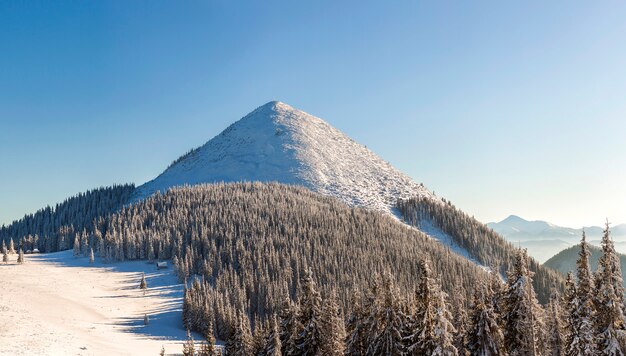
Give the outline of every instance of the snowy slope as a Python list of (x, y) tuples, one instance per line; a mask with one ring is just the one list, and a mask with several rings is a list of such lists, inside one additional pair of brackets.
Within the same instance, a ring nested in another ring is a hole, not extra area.
[[(186, 335), (180, 316), (183, 291), (183, 285), (178, 283), (172, 269), (156, 270), (155, 264), (148, 264), (144, 261), (131, 261), (104, 265), (98, 258), (94, 265), (90, 265), (87, 257), (74, 257), (71, 250), (38, 255), (26, 255), (26, 262), (22, 265), (15, 264), (16, 255), (10, 255), (10, 263), (0, 265), (3, 275), (12, 277), (3, 279), (3, 287), (0, 298), (0, 355), (158, 355), (161, 347), (165, 347), (167, 355), (180, 354)], [(148, 289), (145, 293), (138, 288), (142, 272), (146, 275)], [(149, 324), (144, 326), (143, 317), (149, 314)]]
[(145, 198), (157, 191), (164, 191), (174, 186), (225, 181), (275, 181), (288, 184), (302, 185), (316, 192), (335, 197), (351, 205), (389, 213), (398, 198), (407, 198), (419, 195), (433, 197), (432, 193), (358, 143), (324, 121), (281, 102), (274, 101), (263, 105), (229, 127), (204, 145), (183, 157), (153, 180), (137, 188), (133, 201)]

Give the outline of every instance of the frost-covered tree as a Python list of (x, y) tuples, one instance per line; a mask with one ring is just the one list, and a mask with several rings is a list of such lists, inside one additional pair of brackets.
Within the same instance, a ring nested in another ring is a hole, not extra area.
[(9, 246), (8, 250), (9, 248), (9, 254), (15, 254), (15, 248), (13, 238), (10, 238)]
[(594, 285), (590, 268), (589, 261), (590, 252), (586, 239), (586, 233), (583, 231), (580, 247), (579, 257), (577, 261), (577, 274), (578, 284), (574, 285), (573, 277), (570, 274), (566, 283), (566, 301), (568, 316), (568, 335), (566, 350), (568, 355), (578, 356), (587, 355), (595, 355), (597, 349), (595, 343), (597, 339), (594, 324), (595, 311), (594, 313), (593, 297)]
[(553, 287), (550, 301), (547, 307), (547, 320), (546, 325), (547, 329), (546, 334), (547, 334), (548, 346), (547, 348), (550, 356), (566, 356), (565, 344), (566, 340), (565, 336), (565, 327), (563, 319), (563, 313), (561, 309), (561, 305), (562, 303), (560, 295), (557, 289)]
[(538, 303), (532, 283), (532, 273), (528, 268), (528, 259), (526, 250), (518, 249), (515, 263), (508, 276), (508, 288), (504, 296), (505, 308), (503, 317), (504, 321), (504, 329), (505, 345), (510, 355), (542, 355), (543, 348), (542, 346), (544, 326), (543, 321), (542, 309)]
[(358, 291), (354, 291), (350, 303), (352, 310), (348, 318), (346, 328), (347, 333), (345, 345), (345, 352), (346, 356), (360, 356), (365, 355), (367, 347), (368, 328), (365, 322), (366, 312), (362, 306), (360, 293)]
[(1, 243), (1, 250), (0, 252), (4, 254), (7, 252), (7, 246), (5, 240), (2, 240)]
[(404, 341), (408, 353), (412, 355), (428, 355), (432, 354), (437, 346), (436, 342), (435, 327), (435, 320), (437, 309), (438, 288), (432, 276), (429, 264), (424, 260), (420, 260), (419, 265), (418, 283), (415, 293), (415, 312), (406, 321), (404, 325)]
[(145, 290), (147, 289), (147, 283), (145, 278), (145, 274), (143, 272), (142, 275), (139, 287), (140, 289)]
[(624, 347), (626, 340), (626, 329), (624, 311), (624, 289), (619, 257), (616, 252), (610, 233), (609, 224), (607, 220), (605, 227), (601, 243), (602, 247), (602, 255), (599, 260), (595, 281), (594, 303), (596, 312), (595, 317), (596, 329), (598, 333), (598, 351), (604, 355), (624, 355)]
[(481, 356), (495, 356), (504, 354), (504, 339), (503, 334), (498, 323), (498, 316), (494, 310), (493, 301), (493, 292), (489, 285), (481, 284), (475, 288), (470, 317), (470, 325), (467, 337), (467, 348), (470, 355)]
[(218, 352), (215, 347), (215, 339), (213, 329), (213, 323), (209, 322), (207, 326), (207, 330), (205, 333), (205, 341), (201, 347), (200, 352), (200, 356), (217, 356)]
[(346, 333), (343, 315), (340, 311), (336, 301), (336, 297), (333, 292), (324, 302), (321, 312), (321, 333), (323, 342), (320, 348), (321, 354), (331, 356), (344, 356), (345, 344)]
[(459, 356), (467, 356), (469, 353), (466, 347), (467, 343), (468, 323), (468, 316), (465, 304), (464, 293), (460, 293), (453, 300), (453, 305), (454, 319), (453, 324), (455, 327), (456, 331), (454, 335), (454, 345), (458, 352)]
[(75, 236), (73, 246), (73, 256), (78, 257), (80, 254), (80, 243), (79, 236), (78, 232)]
[(22, 264), (24, 263), (24, 253), (22, 248), (20, 248), (19, 251), (17, 262), (17, 263)]
[(93, 265), (95, 261), (94, 251), (93, 248), (90, 248), (89, 260), (89, 264)]
[(189, 330), (187, 330), (187, 337), (186, 341), (183, 345), (183, 356), (194, 356), (196, 355), (195, 344), (192, 336)]
[(395, 356), (404, 354), (403, 336), (402, 333), (405, 316), (402, 312), (396, 286), (393, 283), (390, 275), (386, 273), (382, 280), (381, 288), (377, 291), (376, 301), (372, 306), (370, 313), (373, 320), (370, 324), (368, 347), (365, 355), (384, 355)]
[(300, 298), (300, 321), (301, 329), (300, 329), (295, 343), (298, 354), (305, 356), (316, 355), (321, 351), (321, 347), (324, 342), (322, 332), (321, 305), (322, 301), (320, 293), (317, 289), (311, 269), (309, 267), (306, 271), (302, 281), (302, 292)]
[(3, 254), (3, 261), (4, 263), (8, 263), (9, 261), (8, 250), (7, 252), (6, 248)]
[(452, 324), (452, 316), (448, 309), (446, 301), (446, 294), (439, 290), (437, 290), (435, 304), (434, 333), (434, 342), (435, 348), (430, 355), (437, 356), (458, 356), (458, 351), (453, 344), (454, 340), (455, 327)]
[(148, 263), (152, 264), (153, 262), (154, 264), (155, 257), (155, 253), (153, 243), (151, 239), (149, 239), (147, 245), (148, 245), (148, 249), (147, 253)]
[(252, 338), (250, 332), (248, 318), (241, 310), (238, 310), (235, 325), (233, 325), (228, 339), (226, 343), (226, 354), (234, 356), (247, 356), (252, 354)]
[(271, 318), (270, 328), (265, 340), (264, 356), (282, 356), (281, 348), (282, 350), (281, 342), (280, 333), (278, 325), (278, 318), (276, 314)]
[(296, 353), (296, 341), (297, 335), (301, 327), (299, 316), (299, 309), (297, 305), (291, 301), (288, 295), (285, 295), (278, 314), (279, 324), (279, 336), (281, 347), (281, 353), (284, 355), (288, 355)]

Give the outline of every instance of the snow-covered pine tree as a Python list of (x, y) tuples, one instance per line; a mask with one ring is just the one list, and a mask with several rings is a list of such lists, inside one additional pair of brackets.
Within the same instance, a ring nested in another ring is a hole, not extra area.
[(365, 322), (365, 314), (364, 309), (361, 303), (361, 297), (359, 291), (354, 291), (351, 297), (351, 301), (350, 303), (352, 310), (348, 318), (346, 328), (347, 333), (345, 345), (345, 352), (346, 356), (360, 356), (365, 355), (367, 344), (367, 330)]
[(321, 313), (321, 333), (323, 342), (320, 348), (321, 355), (336, 356), (344, 356), (346, 333), (343, 316), (339, 309), (334, 292), (331, 292), (324, 302)]
[(213, 329), (213, 323), (209, 322), (207, 325), (207, 330), (205, 333), (205, 341), (202, 346), (200, 352), (200, 356), (217, 356), (218, 352), (215, 347), (215, 339)]
[(145, 290), (147, 289), (147, 283), (145, 278), (145, 274), (143, 273), (142, 272), (142, 276), (139, 287), (140, 289)]
[(4, 263), (8, 263), (9, 261), (8, 250), (5, 249), (3, 255), (3, 261)]
[(573, 277), (569, 274), (566, 284), (566, 303), (569, 316), (568, 335), (566, 350), (566, 354), (574, 356), (595, 355), (597, 350), (595, 342), (597, 340), (594, 325), (594, 314), (593, 295), (594, 287), (589, 262), (590, 251), (586, 239), (586, 233), (583, 231), (580, 247), (579, 257), (577, 261), (577, 273), (578, 285), (574, 284)]
[(16, 251), (15, 250), (14, 241), (13, 243), (13, 238), (10, 238), (9, 246), (8, 250), (9, 248), (9, 254), (15, 254)]
[(149, 265), (150, 264), (154, 263), (155, 257), (155, 255), (153, 243), (151, 239), (148, 239), (147, 243), (148, 247), (147, 255), (148, 261)]
[(424, 259), (419, 262), (419, 268), (418, 285), (415, 292), (415, 313), (407, 319), (403, 327), (404, 341), (407, 351), (409, 355), (429, 355), (435, 350), (436, 346), (434, 328), (436, 309), (436, 302), (438, 289), (432, 276), (432, 273), (428, 264)]
[(252, 335), (252, 350), (253, 354), (258, 355), (263, 354), (265, 347), (265, 340), (267, 335), (269, 331), (269, 325), (266, 323), (261, 321), (258, 315), (254, 318), (254, 329)]
[(458, 351), (453, 344), (454, 340), (455, 328), (452, 324), (452, 316), (448, 309), (446, 301), (447, 294), (439, 289), (437, 289), (435, 297), (435, 303), (434, 334), (434, 339), (435, 349), (429, 354), (433, 356), (458, 356)]
[(563, 313), (561, 309), (561, 298), (556, 287), (553, 286), (550, 300), (547, 306), (547, 320), (546, 324), (547, 330), (546, 332), (547, 336), (549, 356), (565, 356), (565, 326), (563, 320)]
[(284, 355), (290, 355), (296, 352), (295, 342), (297, 337), (297, 333), (301, 330), (301, 325), (299, 321), (299, 308), (291, 300), (287, 292), (283, 298), (282, 306), (281, 304), (278, 317), (279, 321), (279, 335), (281, 347), (281, 353)]
[(457, 350), (460, 356), (468, 356), (469, 354), (466, 348), (467, 341), (468, 325), (468, 317), (464, 299), (465, 291), (457, 295), (453, 300), (454, 321), (453, 323), (455, 327), (456, 331), (454, 335), (454, 340), (453, 344)]
[(1, 251), (4, 255), (7, 251), (7, 246), (5, 240), (2, 240), (1, 247)]
[(183, 345), (183, 356), (195, 356), (196, 354), (194, 341), (189, 329), (187, 329), (187, 337), (186, 341)]
[(266, 337), (265, 341), (264, 356), (281, 356), (282, 354), (281, 350), (282, 348), (281, 344), (280, 333), (278, 325), (278, 318), (275, 313), (271, 319), (269, 331)]
[(387, 273), (383, 276), (381, 288), (376, 290), (377, 294), (376, 302), (372, 305), (371, 316), (373, 319), (370, 323), (370, 336), (367, 349), (366, 354), (371, 356), (380, 355), (386, 355), (391, 356), (404, 355), (404, 349), (402, 333), (405, 320), (405, 316), (401, 310), (398, 293), (389, 273)]
[(599, 333), (597, 342), (598, 350), (602, 355), (623, 356), (626, 342), (626, 329), (624, 311), (624, 289), (619, 257), (616, 252), (610, 233), (609, 224), (607, 220), (601, 241), (602, 251), (602, 255), (599, 260), (595, 281), (595, 286), (594, 301), (596, 313), (595, 320), (596, 329)]
[(77, 232), (74, 239), (73, 248), (73, 256), (76, 257), (80, 256), (80, 244), (79, 235)]
[(252, 339), (248, 325), (247, 319), (247, 315), (244, 314), (242, 310), (238, 310), (235, 325), (232, 326), (226, 345), (226, 354), (230, 356), (247, 356), (252, 354)]
[(542, 346), (543, 332), (544, 331), (542, 309), (538, 303), (532, 284), (532, 273), (528, 268), (528, 258), (526, 250), (517, 249), (515, 263), (508, 277), (508, 287), (504, 299), (505, 304), (504, 325), (505, 346), (510, 355), (541, 355), (543, 350)]
[(321, 310), (321, 296), (314, 282), (312, 272), (309, 267), (303, 276), (302, 285), (302, 291), (300, 297), (300, 319), (301, 329), (296, 340), (296, 348), (299, 354), (305, 356), (317, 355), (323, 342), (322, 337)]
[(89, 260), (89, 264), (93, 265), (95, 261), (94, 251), (93, 248), (90, 248)]
[(481, 284), (475, 288), (470, 317), (470, 325), (467, 338), (467, 348), (470, 354), (474, 356), (495, 356), (504, 354), (504, 338), (498, 322), (498, 316), (494, 309), (493, 302), (493, 292), (489, 285)]
[(20, 247), (17, 261), (17, 263), (22, 264), (24, 263), (24, 255), (22, 247), (21, 249)]

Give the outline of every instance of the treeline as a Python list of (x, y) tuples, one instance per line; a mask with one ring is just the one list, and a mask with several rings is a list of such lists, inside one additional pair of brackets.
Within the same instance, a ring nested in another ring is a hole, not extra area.
[[(208, 343), (203, 344), (200, 355), (217, 354), (213, 345), (216, 335), (225, 341), (226, 355), (373, 355), (535, 355), (539, 356), (590, 355), (623, 355), (626, 348), (626, 332), (621, 271), (607, 225), (602, 242), (603, 253), (597, 271), (593, 274), (589, 266), (589, 250), (583, 234), (576, 275), (568, 275), (564, 299), (555, 287), (546, 306), (539, 305), (532, 283), (533, 273), (525, 250), (516, 250), (514, 262), (508, 272), (506, 284), (496, 273), (491, 273), (474, 286), (472, 300), (466, 304), (461, 293), (453, 300), (440, 288), (440, 282), (425, 260), (421, 260), (414, 281), (414, 293), (401, 293), (389, 272), (373, 276), (368, 288), (355, 290), (347, 309), (341, 308), (336, 301), (334, 291), (320, 292), (310, 269), (303, 275), (295, 300), (286, 294), (274, 314), (266, 320), (250, 319), (251, 313), (244, 308), (224, 309), (219, 296), (210, 284), (196, 280), (185, 291), (183, 306), (183, 322), (189, 328), (195, 328), (207, 335)], [(192, 355), (193, 341), (185, 344), (185, 355)]]
[[(456, 244), (464, 249), (475, 259), (483, 265), (498, 268), (502, 274), (514, 265), (516, 248), (487, 226), (460, 210), (444, 199), (437, 201), (426, 198), (417, 197), (406, 200), (400, 200), (397, 205), (403, 220), (407, 223), (418, 228), (425, 223), (433, 224), (453, 239)], [(530, 257), (529, 268), (535, 273), (534, 286), (537, 291), (539, 299), (544, 303), (548, 301), (550, 296), (550, 287), (556, 284), (561, 291), (565, 283), (561, 275), (550, 269), (543, 266), (535, 260)]]
[(193, 276), (199, 276), (214, 289), (214, 294), (220, 296), (225, 309), (247, 308), (252, 316), (265, 320), (274, 312), (275, 307), (285, 293), (295, 297), (303, 272), (310, 268), (325, 291), (337, 290), (337, 303), (344, 309), (349, 302), (349, 291), (365, 286), (374, 274), (392, 271), (395, 283), (403, 293), (413, 288), (418, 260), (426, 258), (431, 261), (433, 270), (442, 278), (444, 291), (453, 292), (461, 286), (467, 290), (486, 274), (484, 270), (423, 234), (389, 217), (363, 209), (351, 208), (335, 199), (316, 194), (304, 188), (270, 183), (234, 183), (175, 188), (163, 194), (159, 193), (107, 217), (94, 233), (77, 239), (78, 250), (87, 253), (92, 248), (99, 255), (111, 261), (142, 259), (171, 259), (177, 268), (181, 282)]
[(107, 215), (119, 209), (127, 202), (135, 188), (133, 184), (125, 184), (123, 185), (114, 185), (110, 187), (102, 187), (85, 192), (69, 198), (53, 207), (47, 206), (33, 214), (29, 214), (7, 226), (0, 227), (0, 240), (7, 244), (12, 241), (27, 250), (38, 249), (42, 252), (51, 252), (69, 249), (73, 247), (73, 242), (77, 233), (82, 234), (92, 233), (94, 229), (94, 220), (102, 219)]

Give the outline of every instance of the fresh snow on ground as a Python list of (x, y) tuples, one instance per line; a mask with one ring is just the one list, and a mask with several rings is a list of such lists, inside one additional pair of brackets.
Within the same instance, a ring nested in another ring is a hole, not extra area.
[[(178, 283), (171, 268), (158, 270), (154, 264), (138, 261), (104, 264), (98, 261), (91, 267), (86, 257), (74, 257), (71, 251), (37, 255), (26, 255), (26, 262), (21, 265), (15, 263), (17, 255), (11, 255), (11, 264), (0, 264), (0, 273), (3, 282), (0, 294), (0, 355), (158, 355), (163, 345), (168, 354), (180, 354), (186, 336), (181, 319), (182, 285)], [(149, 289), (145, 293), (138, 288), (142, 272), (145, 274)], [(144, 327), (144, 314), (149, 314), (149, 325)]]
[(380, 158), (364, 146), (356, 142), (321, 119), (301, 111), (281, 102), (270, 102), (260, 107), (232, 125), (201, 147), (174, 164), (153, 180), (137, 188), (134, 200), (142, 199), (158, 191), (164, 192), (170, 187), (188, 184), (241, 181), (275, 181), (288, 184), (302, 185), (316, 192), (335, 197), (353, 206), (358, 206), (389, 213), (398, 199), (419, 196), (434, 196), (431, 192)]

